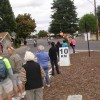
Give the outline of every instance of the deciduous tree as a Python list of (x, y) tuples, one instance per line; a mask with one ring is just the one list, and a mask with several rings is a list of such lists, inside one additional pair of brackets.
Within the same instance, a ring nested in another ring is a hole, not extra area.
[(40, 32), (39, 30), (38, 37), (46, 37), (48, 33), (47, 31), (41, 30)]
[(16, 19), (17, 25), (17, 37), (24, 38), (28, 37), (31, 33), (32, 32), (34, 32), (36, 27), (36, 24), (34, 19), (32, 19), (30, 14), (26, 14), (26, 12), (23, 16), (23, 14), (19, 14)]
[(79, 24), (79, 28), (81, 32), (85, 32), (86, 31), (85, 28), (85, 22), (87, 25), (87, 30), (93, 32), (97, 31), (96, 30), (96, 17), (92, 14), (87, 14), (85, 15), (80, 19)]

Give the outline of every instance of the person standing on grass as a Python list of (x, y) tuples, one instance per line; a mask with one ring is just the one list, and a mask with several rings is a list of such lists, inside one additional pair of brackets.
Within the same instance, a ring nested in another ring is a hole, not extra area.
[(26, 51), (24, 59), (26, 62), (23, 66), (21, 70), (21, 78), (24, 85), (25, 85), (26, 95), (27, 100), (43, 100), (43, 89), (42, 86), (43, 88), (43, 83), (42, 78), (46, 77), (45, 76), (44, 72), (38, 63), (33, 60), (35, 60), (35, 56), (32, 52), (28, 51)]
[(70, 46), (72, 47), (73, 51), (73, 53), (75, 53), (75, 49), (76, 41), (74, 37), (75, 36), (73, 36), (70, 42)]
[(20, 76), (20, 71), (23, 64), (22, 58), (20, 57), (21, 56), (15, 53), (15, 49), (12, 47), (8, 47), (8, 53), (10, 56), (10, 58), (9, 59), (13, 70), (14, 76), (14, 83), (15, 81), (14, 91), (16, 98), (15, 96), (16, 100), (18, 98), (20, 100), (22, 98), (24, 98), (25, 92), (23, 90), (22, 82)]
[(55, 43), (53, 42), (51, 42), (51, 48), (49, 50), (49, 55), (51, 63), (52, 69), (52, 74), (50, 74), (54, 76), (55, 72), (54, 74), (54, 64), (57, 72), (57, 74), (61, 74), (60, 73), (57, 60), (57, 48), (55, 47)]
[(35, 55), (37, 58), (37, 60), (40, 65), (44, 70), (46, 75), (45, 80), (46, 78), (46, 83), (47, 87), (50, 87), (50, 79), (48, 73), (49, 68), (48, 63), (50, 59), (49, 58), (49, 54), (48, 56), (47, 52), (44, 51), (44, 46), (40, 45), (38, 47), (38, 51)]
[[(7, 96), (7, 100), (12, 100), (11, 92), (13, 91), (14, 79), (13, 79), (13, 72), (9, 60), (7, 58), (3, 58), (3, 56), (2, 56), (2, 52), (0, 51), (0, 100), (5, 100), (3, 99), (3, 96), (2, 96), (5, 90), (5, 92)], [(12, 80), (12, 81), (11, 81)], [(3, 90), (4, 90), (4, 91)]]

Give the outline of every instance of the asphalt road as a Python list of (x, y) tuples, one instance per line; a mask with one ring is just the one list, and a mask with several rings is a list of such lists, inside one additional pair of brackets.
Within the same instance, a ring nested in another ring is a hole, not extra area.
[[(84, 37), (80, 37), (76, 38), (76, 50), (80, 51), (84, 50), (88, 50), (88, 48), (87, 41), (84, 41)], [(90, 50), (94, 50), (99, 51), (100, 49), (100, 41), (89, 41), (90, 46)], [(47, 52), (49, 50), (50, 46), (50, 44), (49, 46), (46, 39), (39, 39), (38, 41), (37, 39), (38, 45), (44, 45)], [(28, 40), (28, 45), (29, 43), (28, 47), (29, 46), (31, 51), (36, 52), (37, 50), (37, 48), (33, 46), (32, 42), (34, 41)], [(62, 44), (63, 39), (53, 39), (55, 40), (51, 40), (55, 42), (60, 41)], [(70, 48), (69, 48), (70, 50), (72, 49)]]
[[(76, 38), (76, 52), (87, 51), (88, 49), (87, 41), (84, 41), (84, 37), (80, 37)], [(18, 51), (19, 54), (23, 57), (24, 57), (26, 51), (28, 50), (34, 53), (38, 52), (37, 51), (37, 47), (34, 47), (33, 42), (33, 40), (29, 40), (28, 38), (27, 43), (27, 48), (24, 48)], [(45, 50), (47, 53), (50, 47), (50, 45), (48, 43), (46, 38), (41, 38), (43, 39), (38, 39), (37, 41), (37, 45), (43, 45), (45, 48)], [(90, 46), (90, 50), (99, 51), (100, 51), (100, 41), (89, 41)], [(62, 43), (63, 39), (53, 39), (52, 41), (56, 42), (59, 41)], [(72, 50), (70, 46), (69, 49), (70, 53), (72, 53)]]

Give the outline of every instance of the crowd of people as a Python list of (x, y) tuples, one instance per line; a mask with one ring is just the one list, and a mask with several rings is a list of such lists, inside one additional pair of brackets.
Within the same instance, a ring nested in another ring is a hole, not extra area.
[[(24, 58), (25, 62), (26, 63), (22, 63), (24, 62), (20, 56), (19, 54), (15, 53), (15, 49), (12, 47), (8, 47), (8, 51), (9, 57), (8, 59), (4, 57), (3, 57), (2, 53), (3, 53), (1, 49), (0, 54), (0, 100), (4, 100), (3, 97), (4, 92), (5, 91), (7, 98), (7, 100), (21, 100), (21, 98), (24, 98), (25, 94), (27, 99), (28, 100), (43, 100), (43, 89), (44, 87), (48, 87), (48, 89), (51, 85), (51, 81), (49, 77), (49, 68), (50, 68), (48, 64), (50, 61), (52, 70), (51, 75), (54, 76), (55, 76), (55, 71), (56, 69), (56, 73), (59, 74), (61, 73), (59, 69), (58, 61), (59, 53), (59, 48), (62, 47), (68, 47), (68, 43), (65, 38), (62, 45), (59, 41), (55, 44), (54, 42), (49, 43), (51, 44), (51, 48), (50, 46), (48, 53), (45, 51), (45, 47), (43, 45), (39, 45), (37, 48), (37, 52), (35, 53), (30, 52), (32, 51), (26, 51)], [(75, 52), (75, 46), (76, 42), (74, 38), (72, 36), (72, 39), (70, 41), (70, 46), (72, 47), (73, 51), (74, 54)], [(11, 94), (11, 93), (13, 90), (13, 98)], [(37, 61), (35, 60), (37, 57)], [(4, 91), (2, 90), (4, 89)]]

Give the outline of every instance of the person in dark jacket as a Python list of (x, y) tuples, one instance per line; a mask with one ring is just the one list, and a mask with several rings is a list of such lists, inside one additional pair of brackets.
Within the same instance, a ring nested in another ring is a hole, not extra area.
[(35, 56), (32, 52), (28, 51), (27, 51), (24, 58), (26, 62), (26, 64), (24, 64), (22, 70), (21, 71), (21, 75), (23, 84), (25, 84), (26, 96), (27, 100), (43, 100), (43, 87), (42, 89), (43, 85), (42, 77), (46, 77), (44, 75), (44, 71), (42, 76), (42, 73), (41, 68), (39, 64), (38, 63), (33, 60), (35, 60)]
[(54, 64), (56, 69), (56, 70), (58, 74), (60, 74), (57, 60), (57, 48), (55, 47), (55, 43), (53, 42), (51, 42), (51, 48), (49, 50), (49, 55), (51, 63), (52, 69), (52, 75), (54, 75)]
[(59, 58), (59, 48), (63, 46), (62, 45), (59, 41), (56, 43), (57, 53)]

